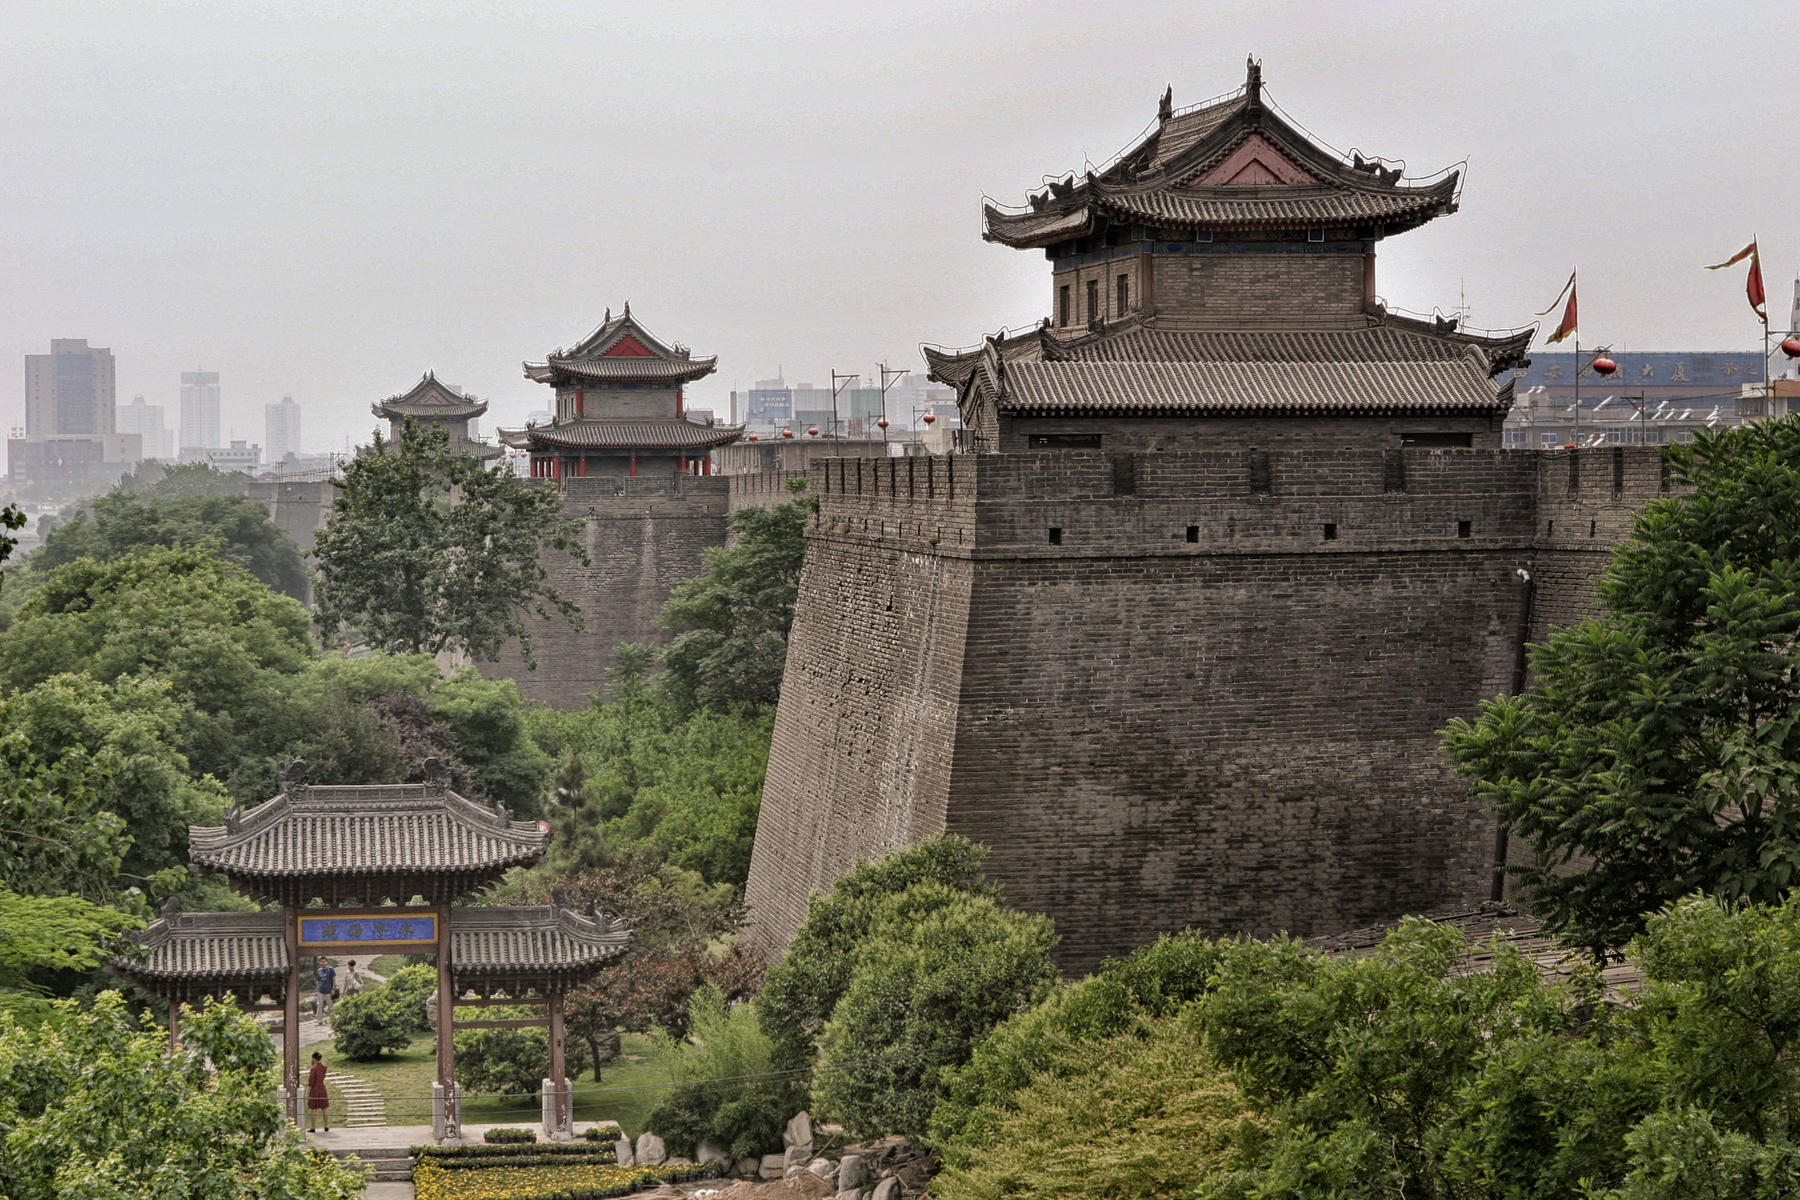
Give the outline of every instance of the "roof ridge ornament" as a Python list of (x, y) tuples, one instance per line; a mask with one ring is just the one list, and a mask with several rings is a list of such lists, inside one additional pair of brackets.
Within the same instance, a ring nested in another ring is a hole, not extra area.
[(1159, 104), (1158, 115), (1159, 122), (1167, 122), (1173, 116), (1172, 95), (1172, 83), (1166, 87)]
[(1263, 85), (1261, 64), (1250, 54), (1246, 61), (1247, 72), (1245, 90), (1247, 104), (1250, 109), (1257, 110), (1262, 106), (1262, 91)]
[(440, 794), (448, 791), (451, 775), (448, 765), (440, 757), (430, 756), (423, 762), (421, 770), (426, 785), (432, 792)]
[[(304, 797), (307, 786), (306, 782), (307, 764), (304, 759), (296, 758), (283, 767), (279, 774), (279, 783), (281, 793), (300, 798)], [(228, 813), (228, 825), (231, 824), (231, 815)], [(234, 807), (233, 812), (240, 811)]]

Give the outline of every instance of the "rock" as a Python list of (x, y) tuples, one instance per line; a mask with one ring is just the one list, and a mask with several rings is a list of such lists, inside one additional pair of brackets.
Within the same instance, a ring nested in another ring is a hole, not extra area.
[(806, 1169), (820, 1178), (829, 1181), (834, 1181), (838, 1171), (838, 1164), (827, 1158), (821, 1157), (813, 1160)]
[(870, 1200), (901, 1200), (903, 1193), (901, 1181), (897, 1178), (890, 1176), (877, 1184), (871, 1195)]
[(867, 1200), (867, 1189), (853, 1188), (840, 1190), (834, 1200)]
[(666, 1165), (678, 1166), (693, 1165), (694, 1160), (686, 1157), (685, 1156), (668, 1156), (665, 1161)]
[(864, 1187), (870, 1180), (868, 1166), (864, 1156), (857, 1154), (844, 1155), (840, 1162), (837, 1182), (840, 1189), (840, 1195), (845, 1191), (853, 1191)]
[(618, 1165), (627, 1167), (636, 1165), (633, 1149), (633, 1144), (629, 1139), (621, 1138), (615, 1142), (615, 1154)]
[(785, 1164), (783, 1155), (776, 1154), (762, 1156), (759, 1174), (762, 1179), (769, 1180), (780, 1179), (784, 1177)]
[(737, 1160), (735, 1167), (735, 1172), (739, 1177), (747, 1179), (755, 1179), (760, 1175), (761, 1161), (757, 1156), (746, 1156)]
[(808, 1111), (802, 1110), (787, 1123), (784, 1133), (784, 1145), (788, 1147), (805, 1146), (809, 1148), (808, 1157), (810, 1157), (810, 1148), (814, 1141), (813, 1125)]
[(784, 1153), (784, 1167), (789, 1169), (802, 1168), (814, 1157), (811, 1144), (803, 1145), (790, 1145)]
[(657, 1135), (646, 1130), (637, 1139), (634, 1158), (636, 1166), (651, 1166), (663, 1164), (666, 1160), (666, 1147), (664, 1141)]
[(696, 1157), (701, 1163), (715, 1162), (725, 1164), (728, 1168), (732, 1163), (727, 1150), (715, 1142), (709, 1141), (701, 1141), (696, 1150)]

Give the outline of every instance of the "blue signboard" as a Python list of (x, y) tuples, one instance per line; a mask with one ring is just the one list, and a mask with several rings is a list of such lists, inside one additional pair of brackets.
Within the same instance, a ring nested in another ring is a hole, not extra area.
[[(1620, 365), (1617, 373), (1603, 379), (1584, 367), (1595, 355), (1585, 348), (1579, 358), (1584, 368), (1580, 377), (1584, 392), (1591, 385), (1633, 391), (1670, 387), (1687, 389), (1706, 388), (1734, 394), (1742, 384), (1761, 384), (1763, 377), (1762, 357), (1759, 350), (1740, 352), (1644, 352), (1620, 351), (1609, 355)], [(1532, 350), (1530, 367), (1516, 376), (1517, 389), (1572, 387), (1578, 358), (1571, 352)]]
[(314, 917), (302, 916), (299, 921), (299, 942), (302, 947), (324, 947), (358, 943), (435, 944), (437, 940), (437, 916), (430, 913), (397, 915), (374, 913)]

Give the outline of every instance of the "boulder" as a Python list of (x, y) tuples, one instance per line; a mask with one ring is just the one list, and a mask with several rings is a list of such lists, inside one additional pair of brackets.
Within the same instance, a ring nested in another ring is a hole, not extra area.
[(803, 1110), (790, 1119), (784, 1131), (784, 1145), (789, 1148), (803, 1146), (810, 1148), (814, 1141), (813, 1125), (808, 1111)]
[(762, 1156), (759, 1174), (764, 1180), (774, 1180), (783, 1178), (785, 1169), (784, 1155), (778, 1154), (771, 1154)]
[(755, 1179), (760, 1175), (761, 1165), (761, 1159), (755, 1156), (746, 1156), (737, 1160), (735, 1167), (735, 1172), (739, 1177), (747, 1179)]
[(827, 1158), (821, 1157), (813, 1160), (806, 1169), (820, 1178), (827, 1181), (834, 1181), (838, 1172), (838, 1164)]
[(902, 1183), (898, 1178), (890, 1176), (877, 1184), (871, 1195), (870, 1200), (901, 1200), (903, 1193)]
[(802, 1168), (813, 1158), (812, 1148), (810, 1144), (789, 1146), (784, 1153), (784, 1167), (789, 1169)]
[(858, 1188), (842, 1189), (836, 1194), (835, 1200), (867, 1200), (868, 1194), (866, 1189)]
[(633, 1148), (633, 1144), (629, 1139), (621, 1138), (615, 1142), (615, 1154), (618, 1165), (627, 1167), (636, 1165)]
[(861, 1154), (848, 1154), (843, 1157), (839, 1164), (838, 1184), (840, 1192), (860, 1189), (870, 1182), (870, 1174), (867, 1162)]
[(696, 1150), (696, 1157), (701, 1163), (715, 1162), (724, 1164), (728, 1169), (732, 1163), (727, 1149), (712, 1141), (708, 1140), (700, 1142)]
[(646, 1131), (638, 1136), (635, 1148), (635, 1166), (651, 1166), (663, 1164), (666, 1160), (666, 1147), (664, 1142), (657, 1134)]

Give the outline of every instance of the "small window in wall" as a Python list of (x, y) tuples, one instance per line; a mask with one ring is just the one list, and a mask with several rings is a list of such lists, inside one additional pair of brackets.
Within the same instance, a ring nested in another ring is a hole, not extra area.
[(1325, 239), (1323, 228), (1312, 228), (1307, 231), (1307, 239), (1309, 243), (1322, 243)]
[(1070, 285), (1064, 284), (1059, 287), (1058, 295), (1059, 313), (1059, 325), (1066, 326), (1070, 323), (1071, 291)]
[(1468, 520), (1459, 520), (1457, 523), (1457, 537), (1460, 539), (1466, 539), (1472, 537), (1472, 523)]
[(1129, 309), (1129, 274), (1119, 274), (1116, 278), (1116, 315), (1121, 316), (1125, 315)]
[(1337, 539), (1337, 525), (1334, 523), (1324, 523), (1322, 530), (1322, 539), (1326, 541), (1332, 541)]
[(1052, 545), (1058, 545), (1062, 544), (1062, 535), (1063, 531), (1061, 527), (1049, 527), (1048, 532), (1048, 542)]
[(1027, 445), (1033, 449), (1101, 448), (1103, 435), (1096, 433), (1063, 433), (1059, 434), (1032, 434), (1027, 437)]
[(1104, 315), (1100, 310), (1099, 289), (1098, 280), (1087, 280), (1086, 288), (1087, 318), (1090, 323), (1099, 319)]
[(1199, 527), (1196, 525), (1190, 525), (1186, 527), (1186, 541), (1191, 544), (1197, 544), (1199, 540)]
[(1403, 447), (1431, 448), (1470, 448), (1472, 444), (1472, 434), (1466, 433), (1423, 431), (1401, 433), (1401, 443)]

